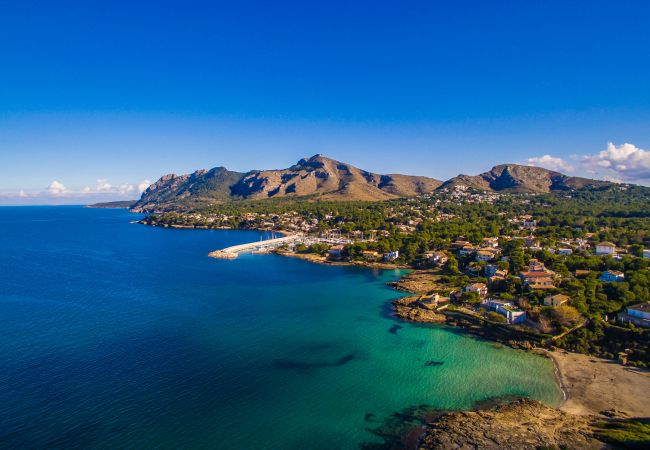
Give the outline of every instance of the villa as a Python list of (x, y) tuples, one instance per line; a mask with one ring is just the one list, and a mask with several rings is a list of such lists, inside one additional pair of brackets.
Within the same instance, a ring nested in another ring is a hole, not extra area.
[(368, 261), (376, 260), (380, 258), (381, 258), (381, 254), (375, 251), (363, 251), (362, 254), (363, 258)]
[(443, 297), (436, 293), (435, 293), (427, 297), (422, 297), (421, 301), (423, 305), (429, 308), (436, 308), (443, 305), (448, 304), (450, 300), (449, 297)]
[(537, 271), (530, 272), (521, 272), (520, 277), (524, 286), (532, 290), (539, 289), (555, 289), (554, 281), (552, 277), (549, 273), (545, 272)]
[(607, 282), (619, 282), (624, 281), (625, 276), (623, 272), (612, 270), (608, 270), (603, 272), (603, 273), (599, 278), (600, 281)]
[(610, 242), (602, 242), (597, 244), (596, 245), (596, 255), (613, 255), (616, 251), (616, 245)]
[(627, 307), (625, 312), (619, 313), (618, 318), (622, 323), (631, 323), (637, 326), (645, 327), (646, 328), (650, 328), (650, 300)]
[(466, 245), (459, 249), (458, 253), (461, 257), (462, 256), (473, 254), (475, 252), (475, 248), (471, 245)]
[(570, 297), (566, 295), (562, 294), (558, 294), (556, 295), (548, 296), (544, 298), (544, 305), (547, 306), (551, 306), (556, 307), (561, 306), (566, 304), (570, 301)]
[(523, 323), (526, 319), (526, 312), (518, 309), (512, 303), (492, 298), (481, 301), (482, 306), (494, 311), (506, 317), (507, 322), (511, 324)]
[(444, 252), (436, 251), (428, 251), (430, 252), (425, 252), (423, 255), (426, 259), (436, 264), (441, 265), (447, 262), (449, 258), (448, 257)]
[(485, 250), (480, 250), (476, 252), (476, 256), (475, 259), (477, 261), (485, 261), (483, 262), (491, 261), (495, 256), (493, 252)]
[(399, 258), (399, 251), (397, 250), (395, 251), (386, 253), (385, 255), (384, 253), (384, 260), (387, 261), (391, 261), (396, 259)]
[(479, 294), (479, 296), (484, 297), (488, 292), (487, 286), (483, 283), (473, 283), (468, 285), (463, 288), (463, 292), (475, 292)]

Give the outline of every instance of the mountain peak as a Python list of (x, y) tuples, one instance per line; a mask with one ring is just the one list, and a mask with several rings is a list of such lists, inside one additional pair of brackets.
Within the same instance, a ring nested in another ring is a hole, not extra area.
[(542, 193), (583, 188), (584, 187), (599, 187), (609, 184), (606, 182), (577, 177), (570, 177), (559, 172), (535, 166), (508, 163), (494, 166), (490, 171), (474, 176), (460, 175), (445, 182), (443, 186), (465, 185), (472, 188), (489, 191), (506, 191), (528, 193)]

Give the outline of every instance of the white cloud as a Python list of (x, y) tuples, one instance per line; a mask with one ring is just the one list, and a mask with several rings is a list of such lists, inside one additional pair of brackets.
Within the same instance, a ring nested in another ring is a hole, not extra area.
[(149, 180), (144, 180), (138, 184), (137, 188), (139, 193), (141, 193), (145, 191), (151, 184), (151, 181)]
[(53, 180), (47, 189), (47, 193), (51, 195), (56, 196), (68, 193), (69, 192), (67, 188), (60, 182), (56, 180)]
[(546, 154), (540, 157), (536, 157), (528, 158), (527, 163), (530, 165), (546, 168), (551, 170), (568, 172), (572, 172), (574, 169), (574, 167), (561, 158), (552, 156), (548, 154)]
[(650, 152), (637, 147), (633, 144), (625, 143), (618, 146), (610, 142), (607, 146), (607, 149), (593, 155), (585, 155), (581, 157), (581, 161), (587, 169), (597, 172), (605, 171), (608, 175), (625, 180), (646, 180), (650, 179)]
[(96, 189), (95, 187), (96, 192), (110, 192), (114, 191), (114, 187), (105, 179), (99, 179), (97, 180)]

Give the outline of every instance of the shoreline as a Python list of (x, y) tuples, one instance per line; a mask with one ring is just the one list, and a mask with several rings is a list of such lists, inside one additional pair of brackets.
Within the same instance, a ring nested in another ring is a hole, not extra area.
[[(643, 402), (650, 390), (650, 370), (636, 369), (612, 361), (562, 350), (551, 350), (541, 347), (522, 346), (516, 340), (504, 340), (503, 336), (509, 331), (513, 336), (517, 334), (516, 330), (496, 330), (484, 324), (474, 324), (471, 318), (456, 312), (444, 312), (445, 321), (434, 321), (493, 342), (504, 344), (516, 349), (531, 351), (542, 357), (549, 358), (553, 365), (554, 377), (563, 397), (556, 409), (575, 416), (588, 416), (611, 417), (612, 415), (646, 417), (650, 416), (650, 402)], [(401, 276), (399, 280), (391, 284), (393, 290), (407, 294), (392, 301), (392, 316), (397, 319), (417, 323), (431, 324), (432, 320), (424, 321), (397, 314), (394, 303), (414, 295), (418, 297), (423, 293), (404, 289), (404, 283), (400, 284), (410, 273), (423, 273), (427, 272), (408, 266), (383, 263), (332, 261), (321, 255), (297, 253), (277, 250), (272, 253), (282, 256), (291, 257), (322, 265), (358, 267), (387, 270), (409, 270), (409, 274)], [(245, 230), (272, 232), (287, 235), (286, 231), (250, 228)]]

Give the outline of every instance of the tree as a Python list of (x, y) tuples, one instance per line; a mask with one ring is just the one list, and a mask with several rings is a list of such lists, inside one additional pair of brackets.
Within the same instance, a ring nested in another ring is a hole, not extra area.
[(507, 318), (502, 315), (496, 312), (492, 311), (491, 311), (487, 313), (487, 318), (492, 321), (495, 322), (503, 323), (507, 322)]
[(464, 292), (461, 296), (461, 301), (462, 303), (471, 304), (479, 304), (481, 300), (480, 295), (476, 292)]
[(562, 305), (557, 307), (551, 308), (551, 317), (554, 322), (560, 326), (565, 327), (571, 327), (577, 324), (580, 320), (581, 316), (577, 309), (573, 307), (566, 305)]
[(458, 261), (454, 256), (450, 256), (446, 263), (444, 264), (443, 269), (446, 274), (452, 275), (456, 275), (460, 273), (460, 271), (458, 265)]

